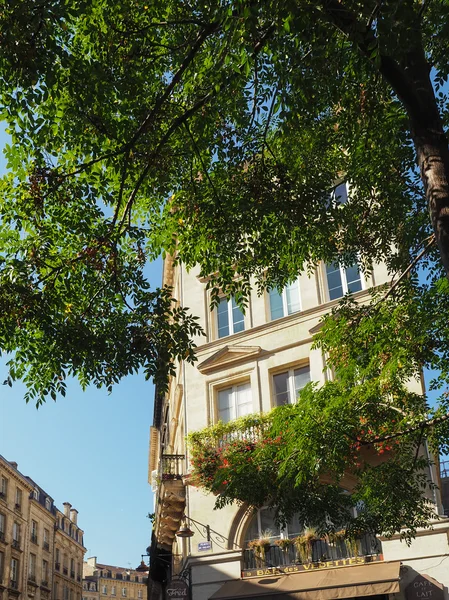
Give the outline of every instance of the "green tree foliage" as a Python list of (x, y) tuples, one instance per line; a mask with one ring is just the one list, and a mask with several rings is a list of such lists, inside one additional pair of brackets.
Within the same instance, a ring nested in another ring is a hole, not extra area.
[[(243, 306), (251, 289), (281, 287), (322, 260), (351, 264), (357, 259), (367, 273), (378, 260), (385, 262), (395, 282), (391, 291), (382, 290), (369, 307), (347, 302), (325, 322), (317, 343), (327, 354), (338, 378), (320, 390), (308, 389), (307, 431), (298, 430), (286, 445), (294, 459), (282, 467), (287, 482), (297, 481), (288, 469), (323, 451), (321, 440), (330, 448), (322, 457), (339, 478), (356, 445), (373, 444), (372, 436), (403, 440), (386, 466), (362, 471), (359, 479), (372, 482), (360, 496), (368, 505), (375, 486), (386, 491), (397, 481), (410, 481), (410, 489), (400, 488), (411, 531), (421, 521), (426, 503), (417, 497), (423, 458), (415, 452), (424, 435), (446, 449), (448, 354), (449, 189), (448, 100), (449, 3), (412, 0), (292, 0), (254, 2), (250, 0), (90, 0), (11, 0), (0, 3), (0, 65), (2, 114), (12, 141), (6, 149), (9, 171), (1, 182), (0, 347), (11, 355), (9, 379), (24, 378), (36, 401), (63, 390), (67, 374), (107, 386), (141, 366), (161, 380), (177, 358), (194, 358), (189, 336), (199, 332), (195, 321), (170, 301), (169, 290), (151, 292), (143, 271), (144, 262), (168, 251), (190, 267), (198, 262), (216, 301), (218, 290), (235, 295)], [(425, 399), (407, 392), (408, 379), (418, 377), (422, 365), (442, 373), (431, 385), (443, 391), (438, 406), (431, 410)], [(342, 206), (329, 197), (334, 184), (344, 179), (351, 185), (351, 200)], [(391, 532), (403, 516), (395, 503), (382, 527)], [(307, 454), (291, 445), (303, 437), (311, 445)], [(378, 515), (382, 502), (373, 495), (371, 512)], [(423, 284), (415, 275), (420, 268), (429, 275)], [(358, 429), (363, 417), (374, 433)]]

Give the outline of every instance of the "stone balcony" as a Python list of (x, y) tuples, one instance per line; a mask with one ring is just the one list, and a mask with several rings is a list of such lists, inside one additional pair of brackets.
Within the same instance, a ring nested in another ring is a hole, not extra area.
[(185, 487), (183, 483), (183, 475), (185, 471), (185, 455), (163, 454), (160, 459), (158, 477), (157, 509), (156, 520), (156, 536), (159, 544), (171, 548), (176, 532), (179, 528), (184, 511), (185, 505)]

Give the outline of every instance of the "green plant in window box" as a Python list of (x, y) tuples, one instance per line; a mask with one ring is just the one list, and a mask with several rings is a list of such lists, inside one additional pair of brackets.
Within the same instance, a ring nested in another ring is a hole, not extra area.
[(282, 551), (286, 553), (293, 544), (294, 540), (290, 538), (281, 538), (276, 540), (275, 540), (274, 544), (282, 549)]

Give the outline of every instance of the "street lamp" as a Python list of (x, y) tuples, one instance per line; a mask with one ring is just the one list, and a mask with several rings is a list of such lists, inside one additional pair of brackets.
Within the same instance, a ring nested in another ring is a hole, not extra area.
[[(224, 543), (229, 542), (238, 549), (243, 549), (237, 544), (231, 541), (226, 537), (212, 529), (208, 524), (204, 524), (184, 514), (182, 517), (182, 525), (175, 535), (180, 538), (190, 538), (194, 535), (194, 531), (188, 526), (187, 522), (193, 523), (200, 534), (205, 536), (208, 542), (212, 541), (211, 535), (214, 541), (218, 543), (219, 546)], [(203, 529), (201, 531), (198, 526), (199, 526)]]
[(135, 571), (140, 572), (148, 572), (149, 570), (149, 565), (146, 564), (143, 559), (145, 555), (145, 557), (150, 557), (150, 554), (145, 554), (141, 555), (141, 562), (139, 566), (135, 569)]

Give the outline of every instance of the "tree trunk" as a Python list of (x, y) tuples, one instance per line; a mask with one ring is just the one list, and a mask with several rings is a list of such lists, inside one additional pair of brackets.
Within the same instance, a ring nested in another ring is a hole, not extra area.
[(431, 222), (447, 277), (449, 278), (449, 149), (447, 136), (444, 131), (430, 76), (430, 67), (426, 59), (423, 49), (420, 45), (414, 52), (409, 54), (405, 71), (412, 83), (412, 92), (417, 101), (412, 108), (405, 103), (410, 121), (411, 136), (415, 147), (417, 162), (424, 187)]

